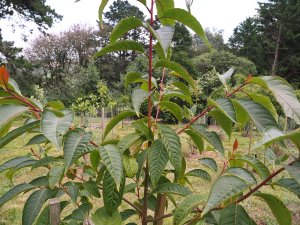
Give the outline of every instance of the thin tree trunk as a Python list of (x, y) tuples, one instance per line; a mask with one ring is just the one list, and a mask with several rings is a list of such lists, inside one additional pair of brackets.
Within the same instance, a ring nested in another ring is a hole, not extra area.
[[(164, 214), (166, 203), (166, 194), (158, 194), (157, 203), (156, 207), (155, 214), (154, 218), (157, 218), (163, 216)], [(152, 225), (163, 225), (163, 219), (157, 221)]]
[(280, 24), (278, 34), (276, 42), (276, 46), (274, 59), (272, 67), (271, 75), (274, 76), (276, 75), (277, 71), (279, 56), (279, 52), (281, 39), (282, 31), (282, 27)]

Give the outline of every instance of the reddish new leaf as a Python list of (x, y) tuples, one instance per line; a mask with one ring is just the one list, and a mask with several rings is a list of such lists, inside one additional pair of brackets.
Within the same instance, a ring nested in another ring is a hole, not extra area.
[(0, 85), (2, 86), (6, 86), (7, 82), (8, 84), (9, 74), (4, 65), (3, 64), (0, 68)]

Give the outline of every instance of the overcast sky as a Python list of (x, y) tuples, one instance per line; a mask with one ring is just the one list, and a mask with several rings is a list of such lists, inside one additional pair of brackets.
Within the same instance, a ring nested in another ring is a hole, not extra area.
[[(204, 28), (213, 28), (224, 31), (224, 37), (226, 41), (232, 34), (235, 27), (246, 18), (255, 14), (258, 7), (257, 0), (194, 0), (192, 7), (192, 13), (200, 22)], [(96, 22), (98, 14), (97, 12), (100, 0), (82, 0), (75, 4), (75, 0), (47, 0), (46, 3), (56, 10), (59, 14), (63, 15), (63, 20), (55, 25), (48, 31), (57, 33), (66, 29), (72, 25), (77, 23), (86, 24), (92, 26), (96, 26)], [(15, 41), (16, 45), (22, 47), (27, 46), (21, 39), (21, 32), (16, 31), (14, 34), (11, 28), (8, 24), (12, 24), (4, 21), (0, 21), (0, 26), (2, 29), (3, 36), (5, 40)], [(130, 3), (135, 5), (141, 9), (147, 16), (147, 12), (143, 9), (143, 5), (135, 0), (129, 0)], [(185, 0), (174, 0), (175, 3), (175, 7), (185, 8)], [(29, 39), (32, 39), (39, 34), (36, 30)], [(108, 11), (108, 6), (104, 9)], [(108, 3), (114, 2), (112, 0)]]

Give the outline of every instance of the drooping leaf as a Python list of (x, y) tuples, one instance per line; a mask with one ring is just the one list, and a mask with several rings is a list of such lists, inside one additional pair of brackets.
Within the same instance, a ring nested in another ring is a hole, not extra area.
[(112, 52), (121, 51), (135, 51), (139, 52), (144, 53), (144, 49), (142, 45), (134, 41), (128, 40), (121, 40), (109, 44), (107, 45), (94, 55), (93, 58), (97, 58)]
[(219, 79), (222, 83), (224, 86), (226, 90), (228, 90), (227, 85), (228, 79), (229, 81), (231, 77), (235, 70), (233, 67), (228, 70), (228, 71), (221, 75), (222, 74), (218, 74)]
[(122, 219), (120, 213), (117, 211), (113, 212), (113, 214), (111, 215), (109, 214), (105, 208), (106, 207), (103, 207), (99, 209), (92, 215), (92, 220), (95, 225), (122, 225)]
[(205, 170), (199, 169), (195, 169), (193, 170), (192, 170), (186, 173), (186, 176), (192, 176), (200, 178), (207, 181), (211, 181), (211, 177)]
[(290, 178), (283, 178), (271, 184), (274, 185), (275, 185), (285, 188), (294, 193), (300, 197), (300, 185), (299, 183), (294, 180), (296, 179)]
[(168, 182), (167, 183), (159, 184), (153, 191), (153, 193), (168, 193), (175, 194), (183, 196), (186, 196), (190, 194), (191, 193), (189, 189), (188, 188), (176, 183), (172, 183)]
[(265, 128), (269, 126), (278, 127), (278, 125), (276, 121), (270, 112), (263, 106), (253, 101), (243, 100), (234, 101), (237, 103), (246, 111), (256, 127), (259, 131), (263, 131)]
[(24, 106), (18, 105), (12, 105), (8, 104), (6, 105), (0, 105), (0, 129), (6, 125), (6, 124), (10, 123), (15, 119), (27, 111), (28, 111), (28, 108)]
[(0, 149), (7, 145), (8, 144), (16, 138), (25, 133), (31, 131), (36, 128), (39, 127), (40, 123), (39, 121), (36, 121), (29, 123), (19, 127), (11, 131), (2, 138), (0, 140)]
[(102, 22), (103, 20), (102, 15), (105, 7), (109, 1), (110, 0), (101, 0), (101, 3), (98, 9), (98, 16), (99, 22), (101, 29), (103, 26)]
[(140, 112), (140, 108), (142, 103), (146, 100), (148, 96), (148, 92), (145, 91), (141, 89), (134, 89), (131, 96), (132, 100), (133, 106), (137, 115), (139, 116)]
[(37, 217), (43, 205), (47, 200), (49, 197), (49, 190), (47, 189), (40, 189), (40, 190), (33, 192), (29, 197), (26, 202), (24, 206), (22, 218), (22, 224), (25, 225), (32, 225)]
[(208, 127), (205, 125), (196, 125), (190, 126), (196, 131), (210, 144), (218, 151), (223, 155), (224, 155), (224, 148), (220, 139), (220, 138), (216, 132), (212, 131), (207, 131)]
[(67, 188), (68, 191), (68, 194), (74, 203), (78, 202), (77, 201), (77, 199), (79, 195), (79, 186), (72, 182), (68, 182), (63, 185)]
[(253, 83), (262, 86), (262, 87), (270, 90), (276, 99), (277, 101), (281, 106), (286, 116), (290, 117), (290, 118), (294, 119), (297, 124), (300, 124), (300, 103), (295, 94), (293, 89), (287, 81), (280, 77), (276, 76), (263, 76), (261, 77), (255, 77), (253, 78), (248, 82)]
[(142, 120), (138, 120), (133, 122), (132, 121), (131, 126), (135, 128), (137, 132), (139, 132), (146, 137), (147, 140), (152, 141), (154, 140), (154, 136), (152, 131), (151, 130), (145, 123), (146, 122)]
[(100, 146), (99, 148), (99, 152), (102, 159), (103, 163), (107, 169), (107, 171), (108, 171), (115, 182), (118, 190), (119, 189), (121, 184), (121, 183), (123, 176), (124, 178), (123, 162), (121, 153), (119, 151), (116, 146), (112, 145), (107, 145), (105, 146)]
[(234, 106), (231, 100), (226, 98), (222, 98), (215, 100), (214, 100), (210, 98), (208, 100), (208, 104), (212, 106), (214, 106), (218, 109), (229, 118), (232, 122), (236, 123), (236, 114)]
[(48, 110), (45, 110), (42, 115), (41, 122), (41, 130), (44, 136), (58, 149), (62, 148), (61, 147), (62, 138), (61, 135), (68, 131), (74, 118), (74, 116), (73, 112), (69, 111), (64, 111), (65, 116), (61, 117), (57, 117), (54, 113)]
[(70, 131), (65, 135), (64, 142), (63, 153), (64, 151), (65, 166), (66, 172), (68, 169), (74, 162), (77, 159), (83, 154), (87, 151), (87, 146), (89, 143), (92, 137), (92, 132), (86, 133), (83, 130), (77, 129), (74, 130)]
[(204, 42), (208, 48), (211, 48), (211, 46), (201, 25), (195, 17), (184, 9), (177, 8), (173, 8), (168, 10), (163, 14), (161, 18), (167, 18), (171, 19), (176, 20), (181, 23), (187, 26), (197, 34)]
[(247, 93), (248, 96), (255, 102), (261, 105), (262, 105), (269, 110), (277, 122), (278, 119), (278, 116), (277, 111), (273, 104), (268, 96), (257, 93)]
[(141, 153), (137, 155), (137, 161), (139, 168), (138, 166), (138, 171), (136, 176), (137, 180), (139, 180), (141, 176), (143, 171), (143, 167), (147, 158), (148, 149), (145, 150), (141, 152)]
[(179, 89), (183, 94), (189, 97), (191, 96), (191, 93), (187, 85), (182, 82), (174, 81), (176, 82), (172, 82), (172, 86), (173, 85)]
[(98, 186), (96, 182), (90, 179), (89, 181), (83, 183), (83, 185), (84, 189), (88, 191), (91, 195), (97, 198), (100, 198), (100, 194)]
[(104, 205), (108, 213), (111, 215), (115, 212), (121, 203), (125, 184), (125, 177), (123, 176), (121, 181), (120, 188), (117, 188), (116, 184), (113, 178), (107, 170), (104, 175), (103, 182), (103, 197)]
[(179, 174), (180, 174), (182, 165), (182, 158), (181, 145), (180, 140), (178, 136), (175, 132), (174, 130), (167, 126), (166, 125), (158, 124), (158, 130), (161, 137), (162, 142), (164, 145), (168, 153), (169, 157), (170, 160), (174, 167), (176, 172)]
[(26, 183), (23, 183), (15, 186), (0, 197), (0, 207), (6, 203), (8, 201), (19, 194), (23, 192), (31, 190), (37, 187), (34, 186), (34, 185)]
[(250, 218), (248, 214), (242, 206), (240, 205), (235, 204), (231, 204), (231, 205), (222, 210), (219, 222), (219, 225), (256, 225), (256, 223)]
[(170, 99), (176, 97), (174, 98), (179, 98), (183, 100), (184, 101), (189, 102), (187, 103), (192, 104), (192, 101), (191, 96), (186, 95), (179, 91), (175, 90), (176, 91), (172, 90), (166, 90), (163, 92), (163, 96), (162, 100), (165, 101), (170, 101)]
[(198, 206), (205, 200), (203, 196), (204, 195), (196, 194), (191, 194), (193, 195), (189, 195), (182, 200), (177, 206), (174, 212), (174, 214), (173, 221), (174, 225), (179, 225), (184, 224), (184, 220), (194, 208)]
[(186, 69), (179, 64), (175, 62), (167, 60), (159, 60), (155, 65), (154, 67), (157, 68), (162, 68), (164, 67), (174, 71), (175, 72), (174, 76), (175, 75), (183, 79), (187, 82), (194, 88), (195, 88), (195, 83), (193, 79)]
[(159, 105), (162, 110), (162, 111), (166, 110), (170, 112), (171, 112), (171, 114), (175, 116), (178, 121), (182, 122), (182, 116), (181, 109), (179, 105), (175, 103), (167, 101), (162, 101), (158, 103), (160, 104)]
[(229, 137), (230, 139), (232, 132), (233, 125), (232, 121), (220, 110), (217, 109), (210, 111), (209, 115), (219, 124)]
[(154, 187), (158, 184), (157, 183), (161, 176), (168, 161), (168, 154), (166, 149), (162, 142), (159, 140), (157, 140), (153, 142), (148, 151), (148, 156), (149, 172), (151, 181)]
[(110, 42), (112, 43), (116, 41), (129, 31), (138, 27), (143, 26), (143, 24), (141, 20), (135, 17), (128, 17), (120, 20), (120, 22), (115, 26), (110, 35)]
[(250, 165), (258, 174), (262, 180), (263, 180), (269, 176), (270, 176), (270, 172), (266, 166), (261, 162), (257, 159), (249, 155), (243, 155), (245, 156), (237, 157), (236, 160), (244, 162)]
[(51, 107), (57, 110), (61, 110), (66, 108), (65, 107), (64, 105), (61, 101), (57, 100), (59, 101), (53, 101), (47, 102), (47, 106)]
[(249, 184), (250, 184), (254, 185), (253, 184), (257, 183), (257, 182), (254, 176), (247, 170), (243, 168), (239, 167), (231, 167), (226, 170), (226, 174), (227, 173), (231, 175), (237, 176), (239, 178), (243, 180)]
[(121, 215), (122, 220), (124, 221), (131, 217), (132, 216), (137, 214), (137, 212), (135, 210), (131, 209), (126, 209), (124, 210), (120, 213)]
[(221, 204), (227, 200), (240, 193), (247, 189), (247, 188), (252, 186), (248, 184), (243, 180), (235, 176), (229, 175), (223, 175), (216, 180), (212, 186), (207, 202), (203, 210), (202, 216), (208, 212), (215, 207), (219, 206)]
[(279, 128), (275, 127), (267, 127), (263, 132), (263, 136), (262, 140), (261, 140), (256, 143), (255, 142), (254, 148), (257, 148), (263, 145), (267, 147), (272, 144), (272, 143), (289, 139), (294, 143), (299, 150), (300, 150), (300, 130), (299, 128), (288, 133), (283, 133)]
[(137, 114), (133, 111), (124, 111), (120, 113), (117, 116), (110, 120), (105, 129), (104, 134), (104, 139), (114, 127), (115, 126), (121, 121), (128, 117), (133, 116), (134, 116)]
[(8, 123), (3, 126), (2, 127), (0, 130), (0, 139), (6, 135), (10, 130), (12, 125), (12, 122)]
[(36, 161), (37, 162), (32, 165), (32, 169), (38, 168), (41, 167), (48, 167), (49, 164), (60, 161), (60, 160), (62, 161), (60, 157), (46, 156), (42, 158)]
[(236, 120), (242, 129), (243, 127), (244, 129), (244, 127), (249, 120), (249, 116), (247, 111), (239, 104), (234, 100), (232, 100), (232, 104), (233, 103), (236, 114)]
[(276, 219), (279, 225), (291, 225), (292, 223), (292, 218), (291, 213), (284, 204), (283, 202), (274, 196), (269, 194), (261, 193), (257, 193), (253, 194), (257, 197), (258, 197), (265, 201), (268, 205)]
[(300, 161), (298, 161), (292, 164), (293, 165), (288, 165), (284, 166), (285, 168), (288, 172), (290, 176), (296, 180), (296, 183), (297, 181), (300, 186)]
[(200, 134), (192, 128), (185, 130), (185, 133), (189, 135), (189, 136), (195, 144), (200, 153), (203, 152), (204, 148), (204, 142)]
[(175, 25), (175, 21), (172, 19), (162, 18), (165, 12), (170, 9), (174, 8), (174, 0), (158, 0), (156, 3), (157, 15), (159, 19), (160, 17), (160, 21), (163, 26), (168, 25), (174, 26)]
[(214, 171), (217, 172), (218, 168), (217, 169), (217, 164), (215, 160), (211, 158), (202, 158), (198, 160), (200, 164), (201, 164)]
[(172, 26), (163, 26), (161, 27), (155, 31), (156, 35), (157, 38), (164, 52), (165, 56), (166, 58), (168, 54), (168, 50), (172, 42), (172, 39), (174, 34), (175, 28)]
[(48, 140), (43, 134), (39, 134), (31, 138), (25, 146), (33, 145), (36, 144), (40, 144), (48, 142)]

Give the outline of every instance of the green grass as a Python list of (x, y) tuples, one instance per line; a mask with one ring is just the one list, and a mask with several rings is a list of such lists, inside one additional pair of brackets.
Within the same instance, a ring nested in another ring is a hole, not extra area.
[[(17, 225), (21, 224), (23, 206), (30, 193), (26, 193), (16, 197), (0, 208), (0, 225), (8, 225), (12, 224)], [(271, 212), (266, 204), (254, 197), (251, 197), (242, 203), (243, 205), (254, 220), (260, 225), (273, 225), (277, 224), (273, 217)], [(197, 168), (201, 168), (201, 166), (198, 162), (199, 157), (211, 157), (216, 159), (220, 173), (224, 161), (220, 155), (213, 151), (206, 151), (200, 155), (201, 154), (192, 154), (188, 144), (189, 141), (186, 135), (181, 135), (182, 150), (187, 162), (187, 170), (191, 170)], [(260, 190), (264, 192), (273, 194), (279, 197), (287, 206), (292, 211), (293, 217), (293, 225), (299, 225), (300, 201), (297, 196), (281, 188), (272, 189), (270, 186), (265, 186)], [(24, 146), (30, 138), (30, 134), (23, 137), (19, 137), (17, 140), (0, 150), (0, 164), (8, 160), (18, 156), (30, 154), (30, 148)], [(239, 133), (235, 132), (230, 140), (226, 135), (222, 134), (223, 143), (227, 154), (228, 150), (232, 150), (233, 141), (237, 138), (239, 145), (238, 151), (242, 154), (246, 154), (249, 150), (249, 137), (242, 137)], [(32, 171), (28, 168), (20, 170), (16, 173), (13, 179), (13, 183), (17, 184), (31, 180), (40, 175), (46, 173), (46, 170), (42, 171), (37, 169)], [(191, 178), (193, 185), (192, 190), (206, 197), (208, 196), (210, 187), (211, 184), (200, 179), (196, 178)], [(114, 129), (113, 134), (109, 134), (108, 139), (113, 138), (118, 138), (134, 130), (127, 123), (123, 125), (120, 124)], [(101, 132), (101, 128), (97, 119), (94, 118), (88, 129), (92, 131), (95, 142), (100, 143), (102, 135)], [(0, 174), (0, 196), (2, 195), (12, 187), (12, 183), (7, 179), (4, 172)], [(292, 148), (286, 149), (278, 148), (277, 153), (280, 154), (297, 155), (298, 154), (296, 150)], [(262, 160), (264, 155), (262, 149), (257, 151), (251, 151), (252, 154), (257, 154)], [(93, 200), (94, 208), (100, 207), (103, 203), (97, 199)], [(72, 211), (72, 205), (64, 211), (65, 216)], [(137, 222), (139, 218), (133, 217), (125, 222)], [(164, 221), (164, 224), (172, 224), (172, 219), (169, 218)], [(170, 213), (174, 208), (174, 207), (170, 202), (168, 209)], [(259, 138), (255, 133), (254, 133), (252, 143)], [(217, 175), (216, 173), (210, 171), (212, 178), (215, 179)], [(125, 197), (134, 200), (135, 196), (130, 194)], [(128, 208), (125, 203), (121, 205), (120, 209)], [(286, 176), (285, 171), (279, 175), (279, 177)], [(76, 117), (76, 123), (80, 124), (80, 119)], [(176, 197), (176, 200), (180, 201), (180, 197)], [(57, 154), (55, 149), (52, 154)], [(173, 129), (177, 129), (175, 125)]]

